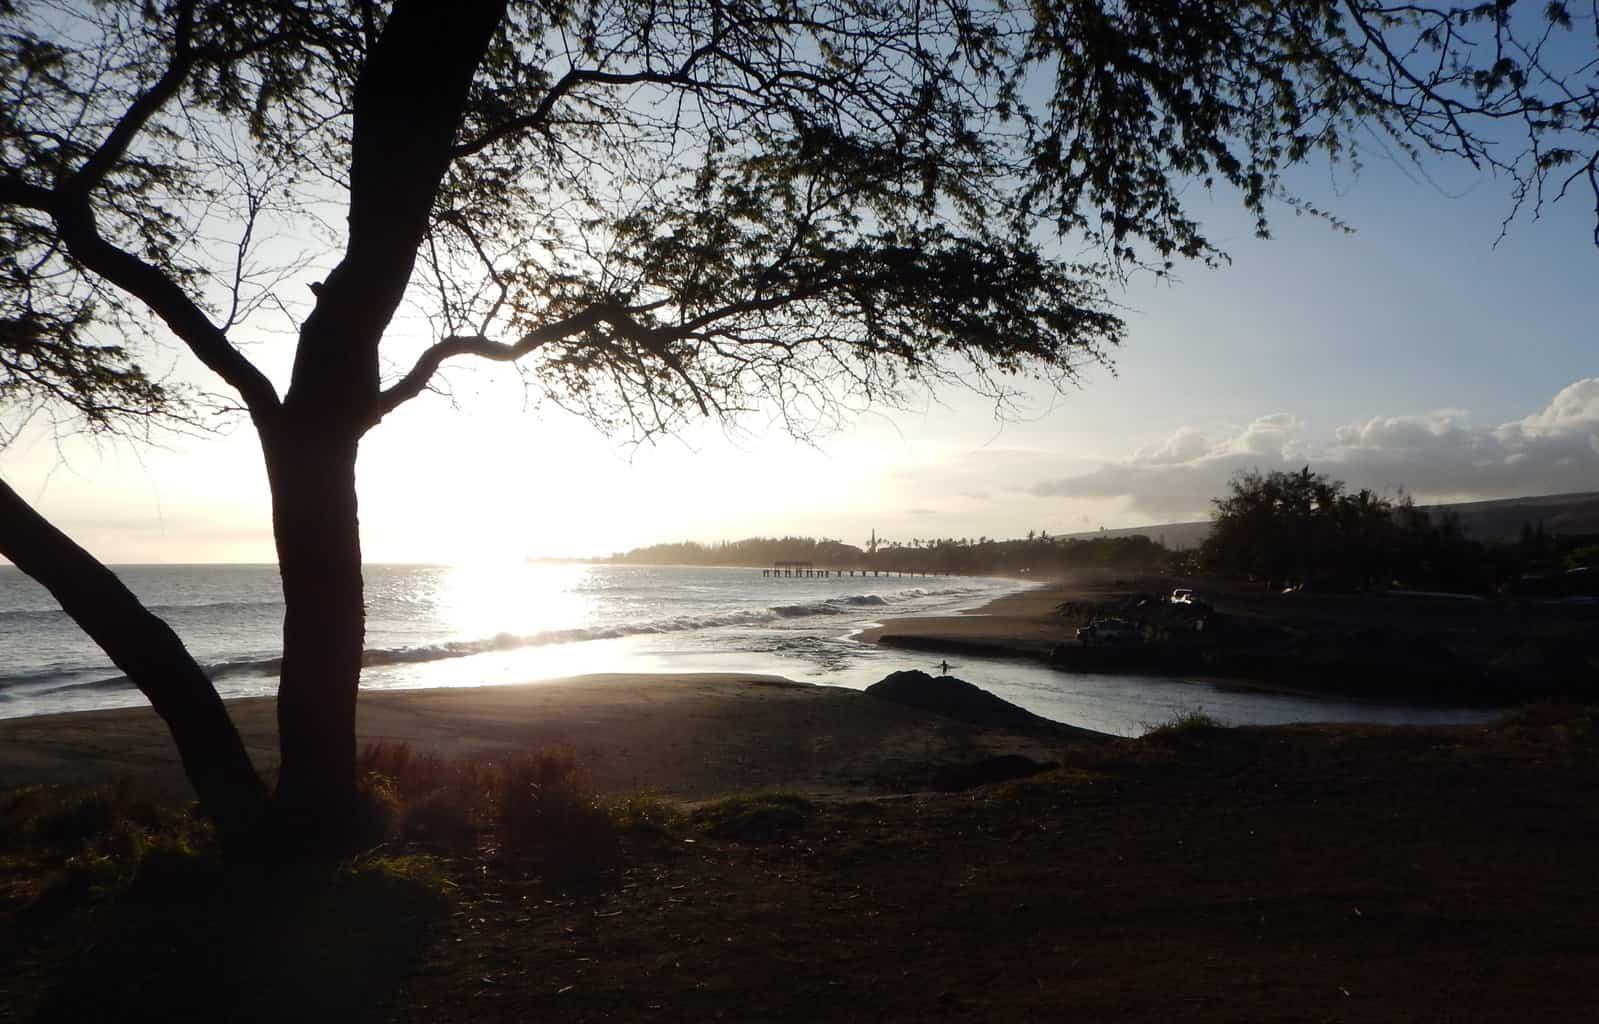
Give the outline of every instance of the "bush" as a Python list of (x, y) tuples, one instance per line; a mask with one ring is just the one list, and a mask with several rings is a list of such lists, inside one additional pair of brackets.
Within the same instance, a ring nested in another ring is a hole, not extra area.
[(759, 793), (724, 800), (701, 809), (694, 814), (694, 819), (710, 837), (749, 842), (768, 842), (781, 840), (803, 827), (815, 814), (815, 805), (800, 796), (781, 793)]
[(518, 755), (502, 763), (497, 791), (495, 822), (503, 853), (529, 858), (558, 873), (602, 871), (613, 865), (619, 851), (616, 825), (590, 789), (589, 779), (570, 750), (561, 749)]
[(619, 850), (618, 829), (667, 829), (674, 813), (665, 802), (641, 795), (609, 806), (592, 792), (591, 782), (572, 751), (562, 748), (496, 757), (447, 759), (402, 743), (382, 742), (369, 745), (362, 753), (363, 789), (371, 805), (384, 817), (387, 837), (459, 852), (472, 849), (486, 839), (496, 842), (501, 855), (534, 861), (540, 870), (564, 876), (605, 871), (615, 864)]
[(0, 799), (0, 848), (27, 855), (60, 857), (86, 853), (123, 859), (136, 859), (146, 838), (162, 832), (183, 837), (184, 843), (194, 843), (207, 827), (185, 807), (169, 806), (144, 796), (126, 781), (115, 786), (77, 787), (50, 785), (31, 786), (11, 792)]
[(1200, 709), (1196, 708), (1177, 712), (1163, 722), (1152, 726), (1146, 725), (1145, 738), (1155, 738), (1179, 736), (1226, 727), (1225, 723)]
[(664, 835), (676, 830), (681, 824), (684, 818), (681, 808), (673, 802), (653, 793), (640, 793), (608, 803), (607, 810), (614, 824), (624, 831)]
[(363, 748), (359, 763), (363, 773), (362, 789), (374, 815), (382, 819), (382, 834), (393, 839), (435, 846), (457, 852), (471, 849), (494, 818), (494, 803), (501, 770), (495, 762), (483, 759), (447, 759), (431, 752), (419, 752), (406, 743), (380, 741)]

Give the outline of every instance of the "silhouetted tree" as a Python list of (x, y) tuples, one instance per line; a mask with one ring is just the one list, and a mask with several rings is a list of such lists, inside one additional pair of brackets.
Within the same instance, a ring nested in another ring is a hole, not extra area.
[(1201, 549), (1202, 559), (1214, 570), (1257, 580), (1271, 588), (1295, 581), (1357, 589), (1393, 582), (1479, 589), (1491, 585), (1492, 566), (1481, 546), (1463, 536), (1457, 516), (1447, 510), (1419, 509), (1408, 495), (1394, 502), (1366, 490), (1346, 494), (1344, 484), (1305, 468), (1297, 472), (1242, 472), (1230, 482), (1229, 493), (1213, 501), (1212, 529)]
[[(354, 711), (364, 632), (355, 468), (359, 441), (383, 418), (436, 382), (442, 364), (465, 357), (520, 363), (532, 388), (607, 428), (667, 431), (689, 414), (731, 416), (769, 402), (790, 432), (808, 435), (911, 384), (961, 383), (1003, 401), (1013, 371), (1065, 383), (1121, 336), (1098, 282), (1131, 267), (1219, 257), (1184, 201), (1190, 183), (1231, 185), (1262, 226), (1269, 201), (1287, 201), (1278, 172), (1316, 151), (1347, 157), (1365, 125), (1409, 148), (1451, 154), (1512, 173), (1518, 205), (1596, 171), (1593, 63), (1566, 77), (1551, 70), (1570, 15), (1559, 2), (1526, 19), (1510, 1), (1464, 8), (1368, 2), (1046, 2), (1015, 7), (863, 0), (634, 2), (174, 0), (81, 4), (8, 0), (0, 15), (0, 397), (15, 411), (45, 403), (101, 428), (183, 408), (133, 358), (139, 334), (175, 339), (230, 389), (260, 435), (286, 606), (278, 709), (282, 760), (273, 806), (292, 834), (338, 833), (354, 800)], [(207, 809), (229, 830), (261, 819), (267, 799), (183, 647), (107, 571), (5, 490), (0, 549), (53, 592), (165, 715)], [(273, 381), (238, 345), (241, 330), (279, 314), (297, 337), (288, 379)], [(320, 282), (266, 241), (281, 236), (330, 240)], [(405, 300), (424, 311), (432, 336), (409, 351), (394, 318)], [(1051, 256), (1051, 231), (1081, 254), (1076, 263)], [(1518, 124), (1524, 145), (1504, 149), (1497, 126)]]

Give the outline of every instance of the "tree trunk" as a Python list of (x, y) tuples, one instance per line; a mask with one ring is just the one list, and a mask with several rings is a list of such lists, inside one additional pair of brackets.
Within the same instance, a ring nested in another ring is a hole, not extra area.
[(171, 731), (187, 776), (226, 847), (239, 850), (255, 840), (267, 807), (265, 789), (215, 688), (168, 624), (145, 608), (112, 571), (44, 519), (4, 483), (0, 481), (0, 553), (51, 592), (64, 610), (106, 653), (113, 662), (146, 697)]
[(355, 709), (364, 637), (364, 604), (355, 474), (358, 433), (352, 430), (322, 430), (288, 419), (294, 425), (263, 429), (263, 441), (272, 494), (274, 525), (285, 607), (282, 664), (277, 704), (281, 758), (275, 804), (288, 843), (335, 848), (350, 839), (355, 809)]

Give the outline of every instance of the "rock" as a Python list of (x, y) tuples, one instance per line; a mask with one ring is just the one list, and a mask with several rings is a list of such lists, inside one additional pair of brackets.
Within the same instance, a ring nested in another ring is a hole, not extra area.
[(895, 672), (866, 688), (865, 693), (876, 698), (927, 711), (983, 727), (1003, 728), (1026, 732), (1064, 732), (1068, 727), (1033, 714), (975, 685), (951, 676), (934, 677), (919, 669)]

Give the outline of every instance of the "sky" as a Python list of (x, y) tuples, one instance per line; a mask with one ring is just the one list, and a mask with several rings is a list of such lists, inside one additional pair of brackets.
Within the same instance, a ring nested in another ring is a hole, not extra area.
[[(731, 426), (702, 423), (655, 445), (633, 446), (552, 409), (530, 409), (517, 376), (501, 367), (450, 370), (455, 403), (427, 394), (387, 418), (364, 442), (358, 469), (365, 557), (370, 561), (437, 562), (600, 555), (658, 542), (798, 534), (845, 540), (1018, 536), (1040, 528), (1056, 534), (1204, 518), (1234, 472), (1307, 466), (1358, 487), (1440, 501), (1599, 490), (1599, 249), (1594, 246), (1594, 211), (1583, 194), (1499, 230), (1510, 207), (1510, 183), (1463, 168), (1434, 165), (1426, 173), (1371, 155), (1361, 171), (1306, 167), (1289, 184), (1351, 225), (1352, 235), (1278, 209), (1270, 241), (1254, 239), (1250, 220), (1223, 194), (1194, 206), (1233, 262), (1223, 267), (1180, 266), (1174, 281), (1137, 276), (1116, 294), (1129, 328), (1112, 370), (1093, 368), (1066, 394), (1031, 392), (1019, 418), (1001, 423), (985, 400), (959, 393), (913, 396), (905, 409), (878, 409), (808, 446), (755, 417)], [(0, 453), (0, 476), (104, 562), (273, 562), (265, 478), (253, 433), (242, 421), (222, 436), (162, 436), (155, 445), (56, 438), (37, 426)], [(289, 342), (266, 339), (250, 349), (283, 386)], [(205, 379), (181, 354), (167, 357), (178, 375)]]

